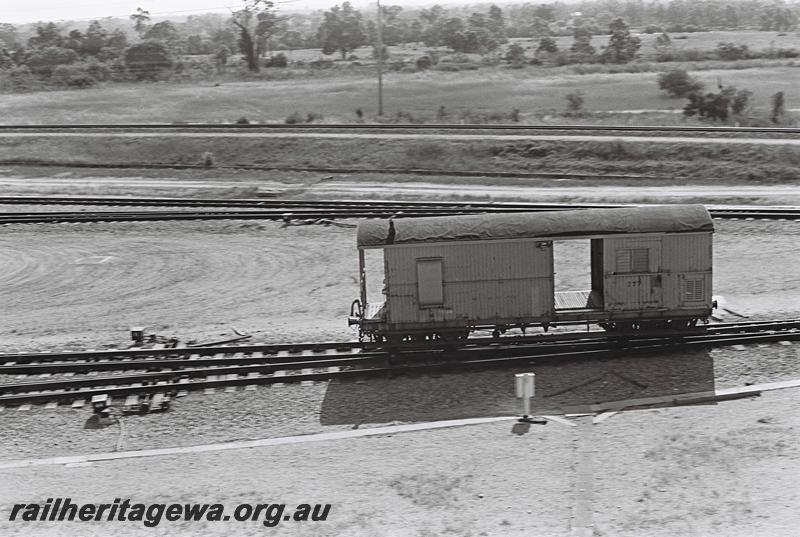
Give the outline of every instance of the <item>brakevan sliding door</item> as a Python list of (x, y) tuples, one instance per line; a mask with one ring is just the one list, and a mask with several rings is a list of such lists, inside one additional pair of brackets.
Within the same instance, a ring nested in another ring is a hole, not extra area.
[(663, 300), (663, 279), (661, 267), (661, 238), (615, 238), (605, 240), (604, 250), (605, 266), (604, 283), (605, 305), (608, 310), (635, 310), (661, 307)]

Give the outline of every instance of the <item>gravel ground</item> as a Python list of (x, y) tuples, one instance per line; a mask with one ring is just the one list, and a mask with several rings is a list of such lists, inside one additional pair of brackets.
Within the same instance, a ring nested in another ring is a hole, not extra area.
[[(800, 403), (789, 389), (758, 398), (710, 406), (625, 412), (593, 426), (568, 427), (558, 423), (527, 428), (508, 422), (404, 434), (240, 450), (113, 461), (73, 467), (51, 466), (0, 471), (6, 487), (0, 488), (0, 511), (8, 513), (13, 503), (42, 500), (47, 496), (71, 497), (73, 502), (109, 502), (118, 496), (137, 502), (220, 502), (230, 509), (240, 502), (285, 502), (289, 509), (300, 503), (332, 503), (327, 522), (287, 523), (267, 529), (258, 522), (162, 522), (158, 529), (142, 527), (141, 523), (23, 523), (0, 520), (0, 533), (11, 536), (120, 535), (131, 536), (248, 535), (433, 537), (442, 535), (499, 537), (516, 536), (558, 537), (580, 534), (579, 520), (593, 524), (593, 536), (663, 536), (788, 537), (796, 535), (800, 517), (796, 508), (800, 499), (797, 431), (800, 426)], [(581, 503), (589, 490), (578, 485), (591, 487), (591, 503)]]

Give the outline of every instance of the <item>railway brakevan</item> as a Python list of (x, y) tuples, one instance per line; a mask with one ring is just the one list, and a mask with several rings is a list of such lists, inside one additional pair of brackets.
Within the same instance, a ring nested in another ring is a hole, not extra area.
[[(710, 215), (703, 205), (671, 205), (661, 206), (503, 214), (490, 214), (361, 221), (357, 230), (360, 296), (351, 307), (350, 324), (358, 324), (360, 337), (383, 341), (466, 338), (471, 331), (490, 328), (496, 336), (510, 328), (549, 327), (561, 322), (583, 322), (597, 324), (609, 331), (632, 332), (644, 329), (688, 329), (700, 322), (707, 323), (712, 310), (712, 236), (714, 229)], [(569, 261), (586, 264), (591, 274), (589, 288), (555, 292), (554, 256), (564, 241), (588, 241), (588, 259)], [(366, 274), (365, 253), (373, 248), (383, 254), (383, 274)], [(384, 278), (382, 297), (367, 297), (367, 278)]]

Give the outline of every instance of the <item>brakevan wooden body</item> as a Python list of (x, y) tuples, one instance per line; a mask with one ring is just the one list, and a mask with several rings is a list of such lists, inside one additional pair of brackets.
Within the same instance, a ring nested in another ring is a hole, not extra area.
[[(463, 338), (476, 329), (493, 329), (496, 335), (510, 328), (547, 327), (560, 322), (579, 321), (598, 324), (608, 330), (633, 331), (645, 328), (683, 329), (695, 326), (698, 321), (707, 322), (712, 306), (712, 245), (713, 223), (706, 209), (700, 205), (667, 206), (503, 214), (492, 214), (362, 221), (358, 228), (360, 299), (354, 302), (350, 322), (359, 326), (360, 335), (377, 341), (434, 338), (448, 339)], [(588, 264), (591, 275), (590, 289), (556, 292), (554, 286), (554, 252), (564, 240), (588, 240), (589, 259), (571, 261)], [(382, 276), (366, 273), (365, 250), (378, 249), (383, 253), (383, 294), (379, 299), (367, 296), (367, 278)]]

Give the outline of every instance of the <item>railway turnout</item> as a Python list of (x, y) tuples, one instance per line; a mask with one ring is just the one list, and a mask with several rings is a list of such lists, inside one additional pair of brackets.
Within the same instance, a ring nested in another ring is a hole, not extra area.
[(622, 355), (644, 355), (674, 350), (799, 340), (800, 336), (800, 319), (722, 323), (709, 326), (706, 333), (646, 333), (626, 338), (612, 337), (604, 332), (567, 332), (543, 335), (467, 339), (460, 344), (432, 342), (387, 347), (372, 343), (340, 342), (264, 345), (228, 345), (202, 348), (114, 349), (101, 351), (0, 354), (0, 406), (71, 403), (76, 407), (97, 396), (131, 404), (141, 398), (182, 396), (194, 391), (266, 384), (322, 381), (439, 372), (456, 372), (483, 368), (524, 366), (533, 363), (599, 359)]

